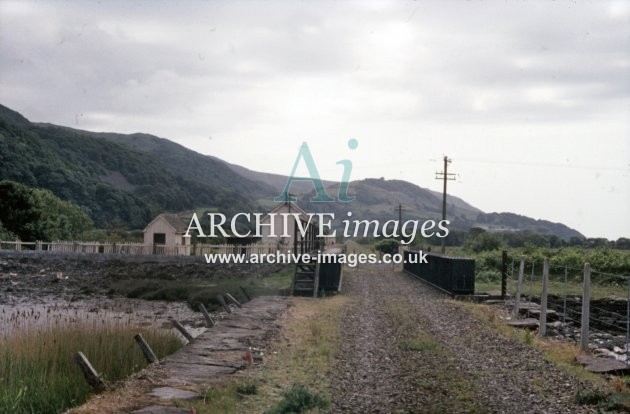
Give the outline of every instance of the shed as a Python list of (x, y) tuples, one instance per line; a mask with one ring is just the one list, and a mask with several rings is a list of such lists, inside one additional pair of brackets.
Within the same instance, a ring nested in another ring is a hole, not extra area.
[(190, 250), (191, 238), (184, 236), (188, 228), (188, 221), (184, 218), (176, 214), (168, 214), (164, 213), (159, 215), (148, 224), (144, 230), (144, 244), (153, 246), (153, 254), (178, 255), (190, 255)]

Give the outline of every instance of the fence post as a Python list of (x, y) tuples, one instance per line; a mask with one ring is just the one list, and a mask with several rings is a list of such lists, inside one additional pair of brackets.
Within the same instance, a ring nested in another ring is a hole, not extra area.
[(200, 311), (203, 315), (206, 322), (206, 326), (209, 328), (213, 327), (215, 324), (214, 320), (212, 319), (203, 303), (199, 303), (199, 307), (198, 305)]
[(630, 343), (629, 345), (630, 339), (630, 277), (628, 277), (628, 288), (627, 305), (627, 309), (626, 332), (626, 338), (625, 343), (624, 350), (626, 354), (626, 364), (627, 366), (630, 362), (628, 359), (630, 356), (629, 351), (630, 353)]
[(516, 295), (515, 300), (513, 312), (513, 318), (517, 318), (519, 314), (519, 309), (522, 283), (524, 274), (524, 259), (521, 259), (519, 267), (519, 271), (518, 275)]
[(171, 320), (171, 321), (174, 327), (190, 342), (194, 339), (193, 338), (190, 334), (180, 322), (174, 319)]
[(589, 263), (585, 263), (584, 267), (583, 284), (582, 310), (581, 327), (581, 351), (588, 351), (589, 339), (589, 332), (590, 310), (590, 283), (591, 269)]
[(567, 277), (569, 273), (569, 270), (567, 266), (564, 266), (564, 303), (562, 306), (562, 328), (565, 329), (567, 325)]
[(235, 305), (240, 308), (242, 308), (242, 306), (240, 302), (233, 296), (229, 293), (226, 292), (224, 295), (227, 299)]
[(527, 318), (530, 318), (530, 312), (533, 295), (534, 282), (535, 270), (535, 261), (532, 261), (532, 268), (530, 277), (529, 290), (528, 300), (527, 313)]
[(223, 295), (219, 294), (218, 294), (215, 296), (217, 300), (221, 305), (227, 313), (231, 313), (231, 310), (227, 304)]
[(149, 345), (139, 332), (134, 338), (143, 353), (149, 364), (156, 363), (159, 361), (157, 357), (152, 350)]
[(501, 278), (501, 299), (505, 301), (507, 290), (507, 259), (508, 261), (507, 251), (503, 249), (502, 253), (502, 257)]
[(249, 302), (250, 300), (251, 302), (251, 298), (245, 289), (241, 286), (239, 286), (239, 287)]
[(508, 282), (508, 293), (511, 295), (514, 290), (514, 296), (515, 294), (515, 281), (514, 279), (515, 261), (513, 257), (510, 264)]
[(81, 370), (87, 383), (96, 391), (101, 391), (105, 389), (106, 385), (93, 367), (89, 361), (82, 352), (77, 352), (74, 357), (74, 360)]
[(549, 273), (548, 260), (549, 259), (545, 258), (543, 264), (542, 286), (541, 303), (541, 309), (539, 323), (539, 336), (544, 337), (546, 334), (547, 307), (547, 301), (548, 281)]

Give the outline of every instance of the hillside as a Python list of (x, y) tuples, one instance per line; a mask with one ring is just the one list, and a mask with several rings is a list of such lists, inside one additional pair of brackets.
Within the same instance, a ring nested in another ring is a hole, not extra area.
[[(367, 179), (350, 182), (349, 187), (349, 194), (357, 197), (352, 203), (311, 203), (307, 200), (315, 195), (312, 184), (308, 182), (295, 182), (291, 188), (291, 193), (302, 194), (298, 203), (307, 211), (335, 213), (336, 217), (346, 218), (346, 212), (351, 209), (354, 219), (364, 219), (385, 221), (398, 218), (397, 206), (403, 204), (403, 219), (437, 220), (441, 218), (442, 194), (401, 180)], [(466, 230), (472, 227), (480, 227), (490, 231), (525, 231), (542, 234), (552, 234), (566, 240), (572, 237), (584, 237), (581, 233), (561, 223), (555, 223), (545, 220), (539, 220), (511, 213), (485, 213), (456, 196), (449, 195), (447, 199), (447, 216), (451, 223), (451, 229)], [(288, 178), (282, 175), (256, 172), (240, 166), (226, 163), (234, 171), (250, 179), (266, 183), (274, 189), (273, 194), (280, 194)], [(323, 181), (330, 196), (337, 195), (339, 183)]]
[(178, 175), (187, 180), (204, 185), (210, 184), (242, 194), (246, 194), (253, 199), (268, 197), (274, 190), (267, 184), (234, 171), (223, 161), (217, 158), (197, 153), (169, 140), (151, 135), (138, 133), (127, 135), (122, 134), (85, 132), (89, 136), (106, 140), (117, 144), (126, 146), (136, 151), (147, 154), (160, 161), (171, 174)]
[[(48, 189), (56, 195), (81, 207), (99, 227), (142, 228), (158, 212), (213, 208), (229, 214), (241, 211), (259, 211), (273, 207), (273, 198), (282, 192), (287, 176), (258, 172), (226, 162), (215, 157), (199, 154), (169, 140), (145, 134), (96, 133), (48, 124), (32, 123), (18, 113), (0, 105), (0, 179), (11, 179), (30, 186)], [(300, 203), (307, 211), (332, 212), (343, 219), (350, 208), (354, 219), (389, 220), (399, 217), (396, 208), (400, 202), (404, 207), (403, 219), (441, 219), (442, 194), (401, 180), (367, 179), (350, 182), (349, 194), (357, 197), (352, 203), (309, 203), (308, 198), (314, 192), (310, 182), (295, 182), (290, 191), (295, 194), (301, 194)], [(560, 223), (538, 220), (510, 213), (485, 213), (455, 196), (448, 196), (447, 213), (453, 229), (466, 230), (475, 226), (494, 231), (525, 231), (555, 235), (564, 239), (583, 236), (578, 232)], [(336, 196), (339, 183), (324, 181), (329, 193)]]
[[(334, 212), (337, 217), (346, 218), (346, 212), (352, 210), (352, 219), (364, 219), (385, 221), (398, 218), (398, 204), (402, 204), (404, 209), (402, 215), (403, 221), (412, 219), (425, 220), (439, 220), (441, 217), (442, 199), (431, 191), (402, 180), (367, 179), (351, 182), (349, 186), (349, 194), (357, 197), (352, 203), (310, 203), (309, 198), (314, 195), (313, 191), (301, 198), (300, 203), (307, 211), (316, 210), (328, 212)], [(474, 220), (481, 211), (461, 201), (460, 208), (451, 203), (447, 204), (447, 214), (452, 223), (452, 228), (469, 228), (469, 223)], [(338, 188), (338, 183), (328, 188), (329, 194), (336, 195)]]
[[(271, 194), (277, 195), (282, 192), (287, 181), (288, 177), (284, 175), (254, 171), (239, 165), (229, 163), (213, 157), (216, 160), (223, 163), (228, 167), (238, 174), (249, 179), (263, 183), (272, 189)], [(303, 194), (311, 192), (313, 189), (313, 185), (307, 181), (293, 181), (290, 191), (293, 194)], [(332, 181), (322, 180), (325, 187), (331, 187), (338, 183)]]
[[(345, 217), (350, 208), (353, 214), (352, 219), (362, 219), (386, 221), (398, 218), (398, 203), (403, 205), (403, 221), (412, 219), (427, 220), (440, 220), (442, 212), (442, 195), (433, 191), (422, 188), (406, 181), (378, 179), (367, 179), (351, 182), (349, 186), (349, 194), (357, 197), (352, 203), (314, 203), (307, 201), (314, 194), (314, 190), (301, 198), (300, 205), (308, 211), (316, 211), (334, 212), (337, 217)], [(450, 229), (467, 230), (473, 227), (480, 227), (490, 231), (525, 231), (542, 234), (552, 234), (567, 240), (573, 237), (583, 237), (579, 232), (560, 223), (534, 219), (511, 213), (485, 213), (456, 197), (450, 195), (447, 199), (447, 218), (451, 221)], [(328, 187), (330, 195), (336, 194), (338, 188), (338, 184)]]
[(116, 227), (143, 228), (155, 214), (165, 211), (179, 211), (200, 207), (211, 207), (231, 212), (252, 210), (253, 206), (241, 193), (229, 186), (229, 182), (248, 181), (227, 169), (217, 169), (216, 174), (224, 177), (203, 182), (191, 180), (176, 172), (161, 159), (149, 153), (140, 152), (129, 146), (103, 140), (88, 132), (46, 124), (34, 124), (10, 109), (0, 106), (0, 179), (8, 179), (20, 182), (32, 187), (48, 189), (61, 198), (77, 205), (90, 216), (99, 227)]

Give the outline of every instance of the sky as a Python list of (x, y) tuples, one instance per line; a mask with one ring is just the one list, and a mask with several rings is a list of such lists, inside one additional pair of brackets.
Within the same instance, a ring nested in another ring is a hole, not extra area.
[[(337, 2), (267, 1), (0, 1), (0, 102), (36, 122), (48, 122), (91, 131), (144, 132), (167, 138), (189, 148), (255, 170), (289, 175), (302, 141), (308, 143), (321, 177), (339, 181), (343, 170), (337, 160), (352, 160), (351, 179), (373, 178), (401, 179), (441, 192), (441, 182), (434, 180), (446, 154), (452, 161), (448, 168), (458, 179), (449, 183), (449, 192), (485, 211), (510, 212), (563, 223), (590, 237), (630, 237), (630, 1), (341, 1)], [(349, 139), (358, 140), (357, 149), (348, 148)]]

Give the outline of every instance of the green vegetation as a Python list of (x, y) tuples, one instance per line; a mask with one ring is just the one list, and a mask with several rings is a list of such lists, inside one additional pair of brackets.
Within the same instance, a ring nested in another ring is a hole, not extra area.
[[(530, 292), (530, 278), (533, 263), (535, 282), (531, 287), (532, 293), (539, 294), (541, 289), (540, 282), (543, 261), (547, 257), (550, 267), (550, 278), (549, 293), (559, 295), (565, 294), (576, 295), (581, 294), (584, 263), (588, 262), (591, 266), (592, 296), (598, 298), (614, 295), (623, 297), (627, 296), (627, 278), (630, 274), (630, 250), (625, 250), (624, 238), (620, 238), (616, 242), (594, 243), (592, 239), (585, 239), (581, 245), (585, 246), (598, 245), (598, 247), (590, 247), (568, 246), (576, 241), (568, 242), (562, 241), (555, 243), (564, 247), (550, 247), (555, 237), (526, 233), (491, 233), (478, 228), (472, 228), (459, 241), (461, 245), (447, 248), (447, 255), (469, 257), (475, 259), (476, 280), (475, 279), (476, 292), (500, 291), (501, 281), (502, 249), (508, 251), (508, 270), (512, 280), (516, 279), (520, 260), (525, 260), (525, 275), (523, 288), (526, 293)], [(520, 247), (511, 247), (511, 241), (520, 237), (525, 243)], [(567, 272), (567, 285), (564, 284), (565, 268)], [(624, 246), (623, 250), (610, 246)]]
[[(239, 211), (254, 211), (256, 202), (268, 208), (275, 206), (271, 199), (278, 194), (286, 179), (272, 174), (258, 173), (229, 165), (218, 159), (197, 153), (168, 140), (145, 134), (98, 133), (47, 124), (32, 123), (14, 111), (0, 105), (0, 178), (16, 181), (31, 187), (47, 189), (61, 199), (75, 204), (90, 217), (99, 229), (142, 229), (157, 213), (217, 209), (229, 216)], [(377, 220), (384, 224), (394, 215), (392, 199), (408, 207), (402, 220), (434, 220), (441, 215), (442, 200), (440, 194), (401, 180), (366, 179), (352, 182), (350, 192), (359, 196), (353, 203), (353, 219)], [(561, 246), (564, 240), (581, 243), (584, 239), (580, 233), (564, 225), (507, 213), (484, 213), (460, 199), (450, 196), (448, 210), (451, 223), (447, 245), (459, 245), (463, 234), (461, 230), (476, 226), (505, 232), (511, 247), (519, 247), (522, 242), (518, 230), (526, 230), (532, 234), (544, 234), (542, 243), (551, 247)], [(335, 213), (337, 217), (346, 217), (347, 207), (344, 203), (310, 203), (306, 195), (299, 198), (300, 205), (308, 211)], [(623, 239), (617, 248), (630, 248), (630, 239)], [(311, 191), (311, 183), (303, 183), (297, 190)], [(586, 239), (590, 248), (598, 245), (603, 241)], [(330, 184), (329, 193), (336, 194), (338, 184)], [(440, 243), (436, 237), (422, 243)], [(541, 240), (528, 237), (537, 243)]]
[(86, 231), (93, 228), (93, 224), (86, 214), (73, 204), (60, 199), (48, 190), (30, 188), (17, 182), (4, 180), (0, 182), (0, 221), (3, 225), (4, 230), (0, 229), (0, 234), (4, 236), (16, 236), (25, 241), (31, 241), (72, 240), (77, 238)]
[(401, 344), (401, 349), (408, 351), (433, 351), (439, 348), (440, 344), (430, 336), (422, 332), (418, 332), (415, 337), (409, 338), (404, 340)]
[(296, 384), (283, 394), (283, 399), (273, 408), (265, 412), (267, 414), (296, 414), (303, 413), (315, 408), (326, 409), (330, 404), (329, 400), (315, 393), (310, 392), (307, 388), (300, 384)]
[(236, 384), (236, 392), (242, 395), (254, 395), (258, 393), (258, 387), (256, 383), (252, 382), (240, 382)]
[(592, 405), (597, 407), (597, 412), (607, 413), (612, 412), (630, 412), (630, 388), (628, 385), (628, 377), (613, 377), (609, 383), (608, 390), (601, 389), (589, 390), (578, 389), (574, 397), (576, 402), (583, 405)]
[[(630, 412), (630, 387), (628, 383), (628, 377), (617, 377), (613, 376), (606, 378), (598, 374), (587, 371), (582, 365), (576, 364), (576, 358), (581, 352), (576, 344), (564, 342), (546, 340), (535, 335), (530, 332), (510, 327), (505, 324), (505, 320), (497, 315), (502, 311), (491, 306), (469, 302), (451, 301), (451, 303), (468, 311), (479, 320), (505, 336), (514, 338), (527, 345), (537, 349), (544, 353), (544, 358), (558, 368), (583, 381), (594, 385), (595, 389), (578, 389), (573, 397), (578, 404), (596, 406), (598, 412)], [(544, 394), (544, 381), (535, 379), (533, 385)]]
[(588, 371), (581, 365), (575, 364), (576, 356), (581, 353), (579, 346), (574, 343), (555, 341), (548, 341), (533, 334), (529, 331), (511, 327), (505, 323), (505, 317), (504, 310), (488, 305), (452, 300), (451, 304), (459, 307), (463, 310), (469, 311), (474, 317), (496, 331), (507, 337), (513, 338), (524, 344), (535, 348), (544, 353), (544, 358), (559, 368), (573, 376), (582, 380), (590, 382), (597, 386), (604, 386), (606, 381), (599, 375)]
[[(146, 134), (134, 134), (128, 135), (109, 133), (90, 134), (90, 135), (131, 149), (140, 152), (160, 161), (170, 173), (181, 176), (185, 180), (206, 186), (210, 184), (223, 193), (221, 197), (232, 197), (234, 189), (238, 189), (238, 194), (247, 194), (249, 199), (263, 197), (269, 200), (280, 192), (280, 189), (275, 190), (258, 179), (252, 171), (253, 177), (246, 174), (240, 175), (236, 173), (224, 162), (213, 157), (197, 153), (171, 141)], [(276, 206), (273, 201), (271, 209)], [(282, 185), (286, 182), (284, 178)]]
[[(404, 368), (414, 376), (418, 394), (427, 393), (433, 393), (450, 396), (431, 407), (432, 412), (468, 412), (475, 413), (487, 411), (475, 401), (478, 390), (474, 381), (474, 375), (462, 375), (460, 368), (455, 366), (453, 359), (449, 357), (449, 350), (443, 346), (431, 333), (423, 329), (424, 322), (421, 315), (408, 311), (412, 307), (407, 298), (401, 298), (401, 301), (388, 301), (386, 310), (394, 324), (395, 333), (391, 335), (392, 339), (399, 348), (408, 355), (407, 362)], [(418, 372), (422, 372), (422, 377), (418, 377)]]
[(278, 273), (263, 277), (235, 278), (223, 278), (210, 280), (204, 279), (169, 280), (141, 279), (128, 279), (115, 282), (110, 293), (117, 293), (130, 298), (138, 298), (149, 300), (181, 301), (187, 302), (192, 309), (197, 309), (199, 303), (203, 303), (209, 310), (218, 309), (220, 305), (216, 298), (217, 295), (227, 292), (234, 296), (239, 301), (248, 301), (241, 289), (242, 286), (251, 298), (258, 296), (281, 294), (291, 285), (291, 269), (288, 267)]
[[(561, 237), (547, 229), (543, 227), (534, 230), (522, 230), (525, 226), (518, 226), (514, 222), (514, 229), (522, 229), (518, 231), (514, 230), (496, 229), (489, 231), (479, 227), (472, 227), (466, 231), (459, 230), (451, 226), (449, 233), (445, 240), (447, 247), (462, 247), (471, 252), (480, 252), (501, 249), (527, 248), (531, 249), (540, 248), (564, 248), (568, 247), (589, 249), (600, 248), (606, 248), (622, 250), (630, 250), (630, 238), (622, 237), (614, 241), (603, 238), (586, 238), (574, 232)], [(434, 237), (427, 239), (417, 239), (414, 244), (418, 246), (441, 246), (441, 239)], [(558, 231), (557, 234), (565, 234), (565, 231)]]
[[(170, 147), (164, 149), (158, 154), (141, 152), (122, 143), (133, 141), (135, 136), (118, 136), (118, 143), (107, 141), (109, 134), (99, 134), (46, 124), (34, 124), (0, 104), (0, 180), (5, 179), (16, 181), (31, 187), (48, 189), (58, 197), (79, 206), (100, 228), (142, 228), (158, 213), (168, 211), (181, 211), (203, 206), (219, 208), (228, 214), (238, 211), (252, 211), (251, 206), (237, 185), (249, 182), (230, 170), (220, 162), (185, 149), (171, 142), (171, 146), (181, 149), (177, 152), (178, 162), (166, 157)], [(186, 165), (185, 178), (179, 173), (178, 168)], [(191, 180), (197, 170), (203, 179)], [(9, 222), (4, 222), (5, 228), (9, 229)], [(185, 155), (196, 156), (194, 160)], [(249, 186), (257, 186), (252, 181)], [(156, 136), (150, 140), (159, 140)]]
[(92, 392), (73, 360), (74, 353), (80, 350), (86, 355), (105, 380), (111, 382), (123, 379), (146, 366), (145, 359), (132, 337), (140, 331), (160, 359), (180, 348), (181, 343), (174, 334), (164, 331), (142, 329), (138, 330), (130, 326), (103, 321), (91, 323), (77, 323), (67, 326), (54, 325), (21, 333), (17, 336), (0, 339), (0, 413), (44, 413), (63, 412), (68, 408), (83, 403)]
[(592, 391), (579, 389), (575, 395), (575, 399), (578, 404), (585, 405), (597, 405), (606, 402), (610, 395), (609, 393), (603, 391), (597, 390)]
[[(542, 266), (544, 258), (548, 258), (550, 266), (550, 272), (549, 293), (557, 295), (581, 295), (584, 263), (589, 262), (592, 268), (591, 279), (592, 283), (591, 294), (593, 298), (600, 298), (613, 295), (623, 297), (627, 296), (627, 277), (630, 273), (630, 251), (601, 248), (590, 249), (578, 248), (535, 248), (529, 247), (509, 250), (508, 263), (508, 271), (512, 278), (511, 286), (512, 290), (518, 271), (518, 265), (521, 258), (526, 261), (525, 276), (523, 283), (523, 288), (526, 293), (540, 294)], [(472, 253), (463, 249), (449, 249), (448, 254), (468, 256), (474, 258), (476, 262), (476, 274), (475, 287), (478, 292), (499, 290), (501, 285), (501, 251), (497, 250)], [(532, 262), (534, 267), (535, 283), (531, 286), (530, 279), (532, 268)], [(567, 270), (567, 285), (564, 284), (565, 266)], [(512, 269), (512, 260), (514, 260), (514, 269)]]
[(18, 236), (14, 233), (6, 229), (3, 225), (1, 221), (0, 222), (0, 240), (14, 240), (19, 239), (19, 236)]
[(178, 405), (193, 408), (199, 414), (226, 413), (231, 414), (271, 412), (302, 412), (309, 409), (315, 412), (326, 407), (329, 399), (330, 385), (329, 373), (335, 362), (336, 355), (339, 349), (341, 335), (339, 322), (349, 298), (341, 295), (313, 301), (305, 298), (293, 298), (289, 317), (282, 324), (281, 331), (270, 345), (265, 355), (264, 367), (245, 370), (240, 373), (241, 378), (232, 378), (201, 391), (203, 401), (179, 401)]
[(397, 240), (393, 239), (385, 239), (376, 243), (375, 247), (375, 251), (376, 250), (385, 254), (393, 254), (398, 252), (400, 244)]

